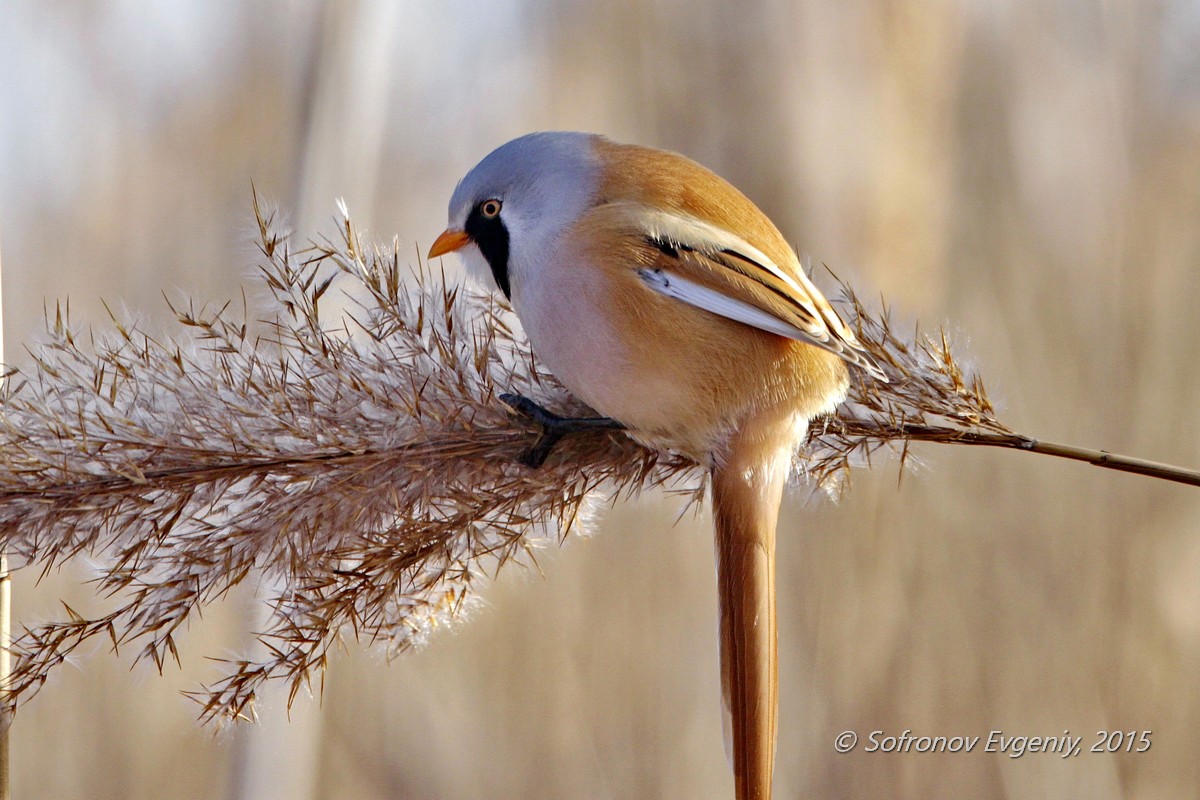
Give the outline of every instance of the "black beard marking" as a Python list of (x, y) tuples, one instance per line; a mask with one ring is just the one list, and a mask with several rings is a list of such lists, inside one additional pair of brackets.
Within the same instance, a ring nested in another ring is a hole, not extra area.
[(471, 211), (464, 228), (465, 232), (479, 248), (490, 268), (496, 282), (506, 298), (511, 300), (511, 291), (508, 267), (510, 244), (509, 232), (499, 217), (487, 218), (482, 213), (478, 205)]

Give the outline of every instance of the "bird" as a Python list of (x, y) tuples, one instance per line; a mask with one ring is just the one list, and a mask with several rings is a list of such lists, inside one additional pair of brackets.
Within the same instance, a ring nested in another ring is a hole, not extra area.
[(456, 251), (471, 274), (507, 297), (537, 358), (577, 397), (647, 447), (681, 453), (707, 468), (710, 480), (719, 607), (719, 643), (726, 730), (737, 800), (767, 800), (771, 795), (778, 713), (775, 538), (782, 493), (810, 421), (831, 411), (847, 397), (851, 367), (869, 379), (888, 380), (883, 370), (806, 274), (794, 250), (771, 220), (737, 188), (699, 163), (670, 151), (614, 141), (592, 132), (534, 132), (500, 145), (469, 171), (451, 193), (447, 227), (429, 249), (430, 260)]

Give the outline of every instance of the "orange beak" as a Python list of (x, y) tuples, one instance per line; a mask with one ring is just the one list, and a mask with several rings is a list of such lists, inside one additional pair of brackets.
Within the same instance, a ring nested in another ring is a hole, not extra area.
[(438, 236), (429, 250), (427, 258), (432, 259), (460, 249), (471, 241), (469, 236), (463, 231), (454, 229), (447, 229)]

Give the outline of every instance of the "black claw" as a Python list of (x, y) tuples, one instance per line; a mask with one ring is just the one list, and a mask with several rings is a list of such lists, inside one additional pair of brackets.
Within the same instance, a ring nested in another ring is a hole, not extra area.
[(600, 430), (623, 430), (624, 426), (615, 420), (605, 417), (574, 418), (561, 416), (553, 413), (526, 397), (510, 393), (503, 393), (498, 398), (519, 414), (535, 422), (542, 430), (536, 443), (519, 458), (520, 463), (535, 469), (543, 464), (559, 440), (569, 433)]
[(554, 434), (543, 431), (533, 446), (518, 457), (518, 462), (532, 469), (538, 469), (543, 465), (557, 443), (562, 438), (562, 434)]

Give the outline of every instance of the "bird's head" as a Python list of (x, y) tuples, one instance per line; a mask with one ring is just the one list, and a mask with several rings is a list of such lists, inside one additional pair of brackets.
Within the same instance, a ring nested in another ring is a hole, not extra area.
[(513, 278), (522, 272), (522, 267), (544, 257), (561, 235), (591, 206), (599, 184), (600, 164), (595, 151), (596, 134), (571, 132), (532, 133), (506, 143), (489, 154), (458, 183), (449, 205), (449, 226), (433, 243), (428, 258), (435, 258), (457, 250), (472, 273), (479, 277), (490, 275), (506, 297), (511, 297)]

